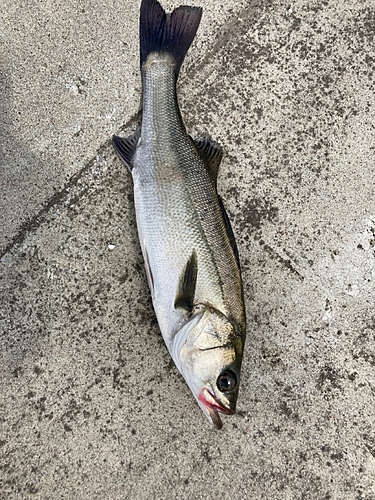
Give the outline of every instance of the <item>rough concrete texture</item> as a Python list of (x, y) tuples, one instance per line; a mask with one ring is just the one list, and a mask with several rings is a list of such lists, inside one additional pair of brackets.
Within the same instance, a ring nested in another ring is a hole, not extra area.
[[(2, 366), (1, 375), (0, 494), (5, 499), (216, 499), (375, 500), (375, 292), (375, 193), (374, 168), (375, 136), (375, 8), (371, 0), (354, 3), (336, 0), (281, 2), (191, 1), (204, 7), (204, 19), (181, 74), (179, 89), (183, 116), (191, 134), (208, 134), (223, 145), (225, 153), (218, 184), (230, 215), (241, 255), (248, 321), (248, 336), (237, 415), (225, 418), (222, 432), (211, 428), (167, 354), (154, 316), (136, 231), (130, 174), (115, 156), (107, 138), (114, 132), (127, 135), (136, 124), (140, 93), (138, 62), (138, 3), (128, 2), (17, 2), (2, 4), (3, 75), (5, 99), (1, 100), (3, 209), (0, 312)], [(162, 2), (169, 11), (179, 2)]]

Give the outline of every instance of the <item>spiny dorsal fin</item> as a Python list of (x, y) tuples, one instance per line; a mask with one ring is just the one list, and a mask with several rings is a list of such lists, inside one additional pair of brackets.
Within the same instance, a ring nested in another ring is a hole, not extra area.
[(122, 138), (114, 135), (113, 138), (114, 149), (121, 160), (122, 160), (131, 173), (133, 166), (133, 158), (141, 133), (138, 129), (135, 133), (126, 138)]
[(202, 158), (208, 166), (212, 174), (214, 180), (216, 185), (219, 167), (222, 159), (223, 152), (221, 146), (213, 141), (207, 138), (195, 138), (193, 140), (197, 149), (200, 154)]
[(184, 270), (181, 275), (177, 292), (174, 307), (177, 308), (182, 308), (191, 311), (193, 307), (197, 278), (198, 267), (197, 266), (197, 256), (195, 250), (194, 250), (186, 265)]
[(237, 246), (232, 228), (230, 222), (229, 218), (225, 209), (224, 205), (220, 196), (218, 196), (219, 202), (219, 203), (223, 216), (227, 231), (228, 236), (232, 246), (237, 262), (237, 263), (240, 268), (239, 255), (239, 254)]

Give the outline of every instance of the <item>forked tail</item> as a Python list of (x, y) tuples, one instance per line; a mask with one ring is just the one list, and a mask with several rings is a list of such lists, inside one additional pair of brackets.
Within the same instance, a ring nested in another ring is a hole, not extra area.
[(170, 14), (166, 14), (163, 8), (157, 0), (143, 0), (141, 5), (140, 14), (140, 60), (141, 70), (149, 54), (153, 52), (168, 52), (172, 54), (176, 61), (176, 66), (175, 71), (177, 76), (186, 54), (194, 38), (199, 25), (202, 14), (202, 8), (196, 7), (181, 6), (176, 9)]

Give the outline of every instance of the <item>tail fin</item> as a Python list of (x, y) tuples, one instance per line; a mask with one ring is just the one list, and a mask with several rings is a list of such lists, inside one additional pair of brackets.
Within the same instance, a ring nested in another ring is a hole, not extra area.
[(186, 54), (194, 38), (199, 25), (202, 14), (202, 8), (181, 6), (174, 10), (172, 14), (166, 14), (160, 3), (156, 0), (142, 0), (140, 12), (140, 59), (141, 69), (148, 55), (152, 52), (171, 52), (176, 61), (176, 74), (177, 76)]

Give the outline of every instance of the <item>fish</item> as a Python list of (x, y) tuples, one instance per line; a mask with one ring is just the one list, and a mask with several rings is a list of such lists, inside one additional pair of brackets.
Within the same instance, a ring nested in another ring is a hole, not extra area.
[(208, 137), (193, 138), (187, 133), (178, 104), (176, 85), (182, 63), (198, 29), (202, 14), (201, 7), (180, 6), (168, 15), (157, 0), (143, 0), (140, 9), (140, 61), (142, 84), (142, 126), (127, 138), (113, 136), (113, 145), (117, 154), (132, 174), (137, 228), (154, 309), (163, 338), (173, 360), (206, 417), (219, 430), (222, 426), (220, 414), (231, 415), (235, 413), (246, 332), (246, 317), (238, 251), (230, 222), (217, 188), (218, 169), (223, 155), (222, 147)]

